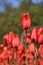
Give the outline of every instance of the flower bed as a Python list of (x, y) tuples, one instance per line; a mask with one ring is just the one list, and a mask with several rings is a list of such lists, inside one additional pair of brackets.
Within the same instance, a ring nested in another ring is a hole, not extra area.
[(23, 43), (21, 42), (19, 37), (17, 33), (16, 35), (13, 31), (11, 31), (7, 33), (3, 36), (3, 44), (0, 44), (0, 65), (43, 65), (43, 27), (41, 27), (35, 28), (37, 27), (32, 28), (30, 32), (27, 32), (28, 28), (30, 28), (31, 22), (31, 21), (30, 17), (28, 13), (23, 13), (23, 14), (20, 21), (22, 28), (26, 31), (23, 36)]

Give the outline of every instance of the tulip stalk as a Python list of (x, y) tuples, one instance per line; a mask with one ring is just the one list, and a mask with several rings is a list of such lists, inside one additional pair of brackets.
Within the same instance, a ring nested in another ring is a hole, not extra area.
[(18, 55), (17, 51), (17, 47), (16, 50), (16, 65), (17, 65), (18, 61), (17, 63), (18, 59), (17, 53)]
[(14, 54), (15, 48), (13, 46), (12, 52), (13, 50), (12, 55), (12, 64), (15, 64), (14, 61), (15, 63), (14, 58)]
[[(27, 51), (27, 45), (25, 43), (26, 53), (26, 65), (28, 65), (28, 59), (27, 54), (28, 56)], [(27, 33), (27, 28), (25, 33), (26, 35)]]
[[(13, 48), (13, 52), (12, 59), (12, 64), (17, 65), (17, 48)], [(14, 52), (16, 52), (16, 61), (14, 58)]]

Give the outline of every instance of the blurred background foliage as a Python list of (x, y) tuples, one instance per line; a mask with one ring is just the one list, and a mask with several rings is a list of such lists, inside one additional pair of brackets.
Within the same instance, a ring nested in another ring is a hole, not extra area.
[(2, 4), (1, 3), (0, 5), (2, 5), (5, 7), (5, 10), (1, 12), (0, 13), (0, 42), (2, 42), (3, 36), (5, 34), (7, 34), (5, 33), (11, 30), (20, 35), (18, 36), (22, 36), (21, 35), (23, 31), (23, 30), (20, 25), (20, 21), (21, 15), (23, 12), (28, 12), (29, 13), (31, 18), (32, 24), (31, 26), (43, 26), (43, 1), (42, 3), (43, 0), (39, 3), (33, 3), (32, 0), (16, 0), (20, 2), (20, 3), (19, 7), (12, 7), (12, 4), (11, 3), (7, 3), (7, 1), (6, 0), (2, 0)]

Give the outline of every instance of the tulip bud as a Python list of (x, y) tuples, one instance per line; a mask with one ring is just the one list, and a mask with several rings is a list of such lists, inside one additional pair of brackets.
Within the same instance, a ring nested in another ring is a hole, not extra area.
[(31, 25), (31, 21), (30, 17), (28, 13), (23, 13), (21, 19), (20, 23), (21, 23), (22, 28), (27, 30), (30, 26)]
[(16, 48), (19, 46), (20, 41), (18, 35), (15, 35), (13, 40), (12, 41), (12, 46)]

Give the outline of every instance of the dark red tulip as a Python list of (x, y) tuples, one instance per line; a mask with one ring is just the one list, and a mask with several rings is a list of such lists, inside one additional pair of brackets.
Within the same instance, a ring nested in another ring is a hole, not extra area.
[(27, 13), (23, 13), (21, 19), (21, 21), (20, 22), (23, 29), (28, 29), (30, 27), (31, 23), (30, 15)]
[(23, 59), (21, 60), (26, 60), (26, 54), (23, 53), (21, 57)]

